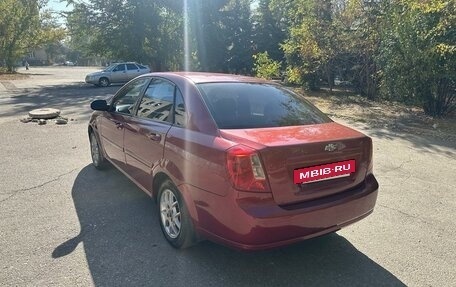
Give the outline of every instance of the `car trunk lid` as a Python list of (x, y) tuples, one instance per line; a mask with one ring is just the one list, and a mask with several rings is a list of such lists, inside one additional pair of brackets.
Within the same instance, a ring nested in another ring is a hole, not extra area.
[[(352, 129), (336, 123), (332, 122), (315, 125), (282, 127), (274, 128), (252, 129), (221, 130), (222, 137), (256, 149), (261, 157), (274, 199), (278, 205), (285, 205), (318, 198), (341, 192), (356, 186), (364, 181), (371, 159), (371, 152), (372, 144), (370, 138)], [(341, 162), (346, 164), (349, 162), (355, 165), (353, 172), (332, 178), (324, 178), (317, 181), (302, 183), (295, 183), (296, 171), (305, 168), (314, 167), (318, 170), (321, 165), (328, 165)]]

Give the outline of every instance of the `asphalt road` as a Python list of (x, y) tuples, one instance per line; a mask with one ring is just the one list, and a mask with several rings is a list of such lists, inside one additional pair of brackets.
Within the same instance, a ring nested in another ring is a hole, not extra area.
[[(87, 134), (87, 121), (90, 114), (89, 104), (93, 99), (102, 98), (114, 93), (119, 87), (97, 88), (82, 83), (84, 75), (95, 69), (75, 67), (33, 68), (22, 72), (32, 74), (30, 79), (0, 82), (0, 286), (405, 286), (456, 286), (456, 220), (456, 142), (438, 142), (434, 139), (359, 126), (354, 126), (375, 138), (375, 173), (381, 186), (376, 209), (368, 218), (337, 233), (275, 250), (252, 253), (238, 252), (210, 242), (204, 242), (190, 249), (179, 251), (172, 248), (167, 244), (161, 233), (154, 203), (122, 175), (113, 169), (101, 172), (91, 167)], [(29, 110), (44, 106), (62, 109), (63, 116), (72, 119), (67, 125), (24, 123), (19, 121)]]

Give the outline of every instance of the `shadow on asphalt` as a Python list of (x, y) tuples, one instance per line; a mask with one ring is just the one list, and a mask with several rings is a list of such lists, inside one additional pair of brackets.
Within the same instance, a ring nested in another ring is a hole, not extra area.
[[(372, 137), (390, 141), (393, 146), (396, 140), (402, 140), (408, 142), (410, 148), (422, 153), (438, 153), (446, 156), (452, 158), (456, 156), (456, 135), (451, 133), (445, 133), (436, 131), (424, 130), (418, 132), (404, 125), (401, 127), (397, 127), (383, 128), (383, 126), (394, 123), (393, 119), (389, 120), (385, 118), (381, 124), (372, 123), (364, 124), (359, 128), (358, 123), (351, 120), (346, 121), (347, 125), (358, 129)], [(452, 151), (447, 150), (452, 148)], [(335, 121), (338, 121), (336, 117)]]
[[(409, 142), (413, 148), (426, 152), (441, 152), (441, 148), (450, 148), (456, 150), (456, 137), (451, 128), (432, 128), (433, 123), (438, 123), (438, 120), (432, 120), (422, 112), (412, 111), (412, 108), (399, 104), (385, 102), (381, 104), (370, 101), (360, 96), (356, 96), (351, 92), (338, 91), (331, 93), (327, 91), (326, 93), (309, 93), (312, 101), (318, 106), (318, 99), (324, 99), (329, 102), (329, 109), (332, 113), (328, 114), (336, 120), (339, 118), (355, 126), (359, 124), (363, 125), (365, 130), (372, 136), (383, 139), (392, 140), (400, 139)], [(443, 122), (452, 123), (456, 118), (450, 116)], [(339, 109), (353, 111), (353, 115), (347, 114), (343, 112), (339, 113)], [(456, 153), (443, 152), (443, 153), (449, 156), (455, 156)]]
[(30, 110), (46, 107), (61, 109), (68, 109), (77, 110), (81, 115), (85, 116), (90, 115), (92, 111), (89, 106), (90, 102), (96, 99), (103, 99), (115, 93), (121, 86), (112, 86), (105, 88), (98, 88), (94, 86), (82, 83), (76, 84), (53, 86), (31, 89), (21, 89), (8, 91), (12, 95), (4, 100), (2, 104), (11, 106), (8, 112), (0, 114), (0, 118), (3, 117), (16, 116), (25, 117)]
[[(417, 135), (412, 133), (404, 132), (400, 132), (381, 129), (374, 129), (368, 133), (376, 138), (385, 139), (391, 141), (391, 144), (394, 144), (394, 141), (398, 139), (406, 141), (410, 143), (411, 148), (424, 153), (437, 153), (445, 155), (453, 159), (456, 155), (456, 136), (452, 134), (447, 136), (446, 138), (430, 135)], [(455, 150), (452, 152), (441, 148), (449, 148)]]
[(95, 286), (281, 286), (405, 286), (400, 280), (358, 250), (344, 238), (335, 234), (307, 241), (284, 248), (268, 251), (248, 253), (240, 252), (209, 242), (203, 242), (189, 249), (179, 251), (172, 248), (164, 239), (159, 226), (156, 206), (150, 198), (136, 187), (118, 171), (114, 169), (101, 172), (89, 165), (82, 169), (75, 181), (71, 191), (81, 228), (80, 234), (68, 234), (69, 240), (56, 247), (52, 254), (55, 259), (71, 254), (78, 245), (82, 243)]

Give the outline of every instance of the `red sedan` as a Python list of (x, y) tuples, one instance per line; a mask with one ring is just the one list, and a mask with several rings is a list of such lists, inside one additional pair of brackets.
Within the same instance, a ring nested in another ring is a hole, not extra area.
[(254, 250), (276, 247), (336, 231), (367, 216), (373, 211), (377, 196), (378, 184), (372, 172), (372, 140), (360, 132), (334, 122), (299, 95), (275, 83), (255, 78), (223, 74), (182, 72), (178, 73), (154, 73), (141, 76), (124, 85), (110, 101), (96, 100), (90, 105), (94, 111), (88, 129), (94, 167), (101, 169), (112, 163), (139, 187), (156, 200), (163, 235), (176, 248), (187, 247), (205, 238), (236, 248)]

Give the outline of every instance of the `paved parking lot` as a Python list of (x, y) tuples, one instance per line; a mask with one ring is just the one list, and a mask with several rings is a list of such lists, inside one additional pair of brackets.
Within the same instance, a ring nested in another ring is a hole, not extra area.
[[(375, 172), (380, 184), (380, 192), (375, 212), (364, 220), (337, 233), (287, 247), (264, 252), (246, 253), (236, 251), (208, 242), (183, 251), (174, 250), (166, 242), (161, 233), (154, 203), (122, 175), (113, 169), (101, 172), (91, 167), (87, 134), (87, 121), (90, 114), (89, 102), (114, 93), (119, 87), (97, 88), (83, 83), (84, 76), (95, 68), (68, 67), (40, 68), (33, 67), (28, 71), (20, 71), (31, 75), (28, 79), (0, 82), (0, 285), (5, 286), (405, 286), (456, 286), (456, 222), (456, 142), (440, 142), (431, 138), (397, 133), (384, 129), (372, 129), (358, 125), (354, 127), (373, 136), (375, 148)], [(29, 110), (44, 106), (58, 108), (71, 120), (67, 125), (24, 123), (19, 122)]]

